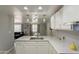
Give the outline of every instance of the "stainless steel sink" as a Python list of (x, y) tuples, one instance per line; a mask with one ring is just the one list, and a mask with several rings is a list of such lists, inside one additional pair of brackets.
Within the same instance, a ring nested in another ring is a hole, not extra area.
[(30, 40), (43, 40), (45, 38), (41, 37), (31, 37)]

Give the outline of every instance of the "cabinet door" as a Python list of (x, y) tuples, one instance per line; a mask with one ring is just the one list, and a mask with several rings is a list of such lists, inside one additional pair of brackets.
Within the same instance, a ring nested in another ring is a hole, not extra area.
[(62, 9), (60, 9), (55, 15), (55, 29), (62, 29), (62, 18), (63, 14), (62, 13)]
[(71, 30), (71, 24), (67, 24), (63, 23), (62, 25), (62, 29), (65, 30)]
[(25, 49), (22, 49), (25, 47), (21, 44), (23, 43), (17, 42), (15, 44), (15, 49), (17, 54), (24, 53), (25, 51)]
[(43, 54), (41, 53), (45, 54), (43, 53), (48, 53), (48, 44), (49, 46), (48, 42), (41, 42), (37, 41), (39, 42), (28, 42), (24, 44), (24, 48), (26, 49), (25, 52), (29, 54)]
[(38, 52), (37, 49), (37, 47), (36, 42), (16, 42), (15, 46), (16, 50), (16, 53), (25, 54), (33, 54)]
[(57, 52), (51, 44), (49, 44), (49, 54), (56, 54)]
[(51, 26), (52, 27), (50, 28), (55, 29), (55, 16), (53, 16), (55, 15), (51, 16), (51, 22), (50, 20)]
[(38, 50), (36, 45), (28, 45), (24, 47), (25, 49), (25, 53), (30, 54), (35, 54), (39, 51)]
[(54, 47), (53, 49), (51, 45), (50, 47), (50, 44), (47, 42), (49, 41), (44, 41), (46, 42), (42, 41), (42, 42), (38, 41), (38, 42), (33, 41), (30, 41), (26, 42), (16, 42), (15, 46), (16, 50), (16, 53), (25, 54), (45, 54), (54, 53), (55, 49), (54, 51)]
[(49, 53), (49, 49), (48, 51), (49, 47), (50, 46), (45, 45), (41, 45), (40, 47), (40, 44), (37, 48), (38, 50), (38, 54), (48, 54)]

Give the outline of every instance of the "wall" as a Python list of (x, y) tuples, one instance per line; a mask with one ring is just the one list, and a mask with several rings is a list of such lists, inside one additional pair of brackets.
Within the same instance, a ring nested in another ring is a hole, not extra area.
[(77, 5), (66, 5), (68, 6), (64, 6), (63, 9), (63, 20), (62, 20), (64, 25), (61, 27), (64, 29), (71, 30), (71, 25), (70, 27), (71, 23), (72, 23), (76, 21), (79, 21), (79, 6)]
[(64, 10), (63, 13), (63, 20), (64, 22), (68, 22), (79, 21), (79, 5), (67, 5), (69, 6), (64, 6), (63, 9)]
[(4, 11), (6, 9), (2, 9), (2, 12), (0, 9), (0, 53), (6, 51), (7, 51), (13, 47), (14, 45), (14, 40), (13, 27), (13, 16), (9, 15), (8, 13)]

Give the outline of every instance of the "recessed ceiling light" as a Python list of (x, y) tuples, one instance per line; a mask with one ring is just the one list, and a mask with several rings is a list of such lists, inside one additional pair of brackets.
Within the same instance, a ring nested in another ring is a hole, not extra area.
[(26, 10), (28, 10), (28, 8), (26, 7), (23, 8)]
[(37, 8), (40, 10), (44, 9), (40, 6)]

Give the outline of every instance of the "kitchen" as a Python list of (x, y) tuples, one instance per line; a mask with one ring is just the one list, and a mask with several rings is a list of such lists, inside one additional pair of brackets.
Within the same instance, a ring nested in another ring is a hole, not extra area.
[[(4, 51), (0, 53), (7, 53), (5, 52), (12, 53), (13, 53), (13, 49), (15, 48), (15, 53), (18, 54), (64, 54), (77, 53), (75, 54), (79, 53), (79, 35), (78, 37), (79, 33), (79, 29), (78, 27), (79, 19), (79, 14), (78, 9), (79, 11), (79, 5), (25, 5), (27, 6), (21, 5), (23, 6), (19, 5), (21, 6), (11, 6), (9, 7), (13, 8), (13, 12), (12, 17), (10, 12), (9, 16), (10, 16), (12, 20), (7, 26), (11, 28), (7, 29), (9, 31), (9, 35), (12, 34), (12, 36), (9, 38), (13, 38), (13, 36), (14, 36), (14, 41), (13, 39), (9, 42), (5, 42), (7, 43), (3, 45), (5, 46), (0, 50)], [(5, 49), (4, 47), (7, 45), (7, 46)], [(13, 27), (14, 25), (14, 29), (13, 31)], [(7, 15), (6, 13), (5, 17)], [(3, 18), (2, 18), (2, 19), (6, 20)], [(7, 11), (3, 12), (4, 13)], [(2, 16), (4, 16), (3, 14)], [(14, 35), (13, 34), (14, 31)], [(10, 25), (11, 24), (13, 25)]]
[[(49, 28), (47, 32), (48, 32), (47, 35), (38, 35), (37, 37), (39, 37), (41, 38), (36, 38), (36, 37), (35, 35), (34, 34), (35, 37), (33, 37), (34, 39), (35, 41), (35, 39), (38, 40), (42, 38), (43, 36), (43, 40), (48, 40), (49, 43), (53, 46), (55, 50), (51, 50), (54, 51), (56, 50), (55, 54), (56, 53), (64, 53), (62, 54), (69, 53), (79, 53), (78, 50), (78, 44), (79, 46), (78, 41), (78, 36), (79, 34), (77, 29), (75, 29), (75, 27), (78, 28), (76, 26), (72, 26), (78, 24), (75, 22), (78, 22), (78, 16), (79, 12), (78, 14), (79, 6), (74, 6), (72, 5), (68, 6), (70, 5), (67, 6), (63, 6), (59, 7), (59, 11), (58, 9), (54, 14), (49, 17), (50, 21), (48, 21), (48, 27), (46, 28)], [(74, 43), (77, 47), (77, 51), (73, 51), (73, 49), (69, 49), (71, 48), (69, 46), (73, 44), (74, 41)], [(21, 40), (29, 40), (31, 39), (29, 38), (33, 36), (30, 36), (26, 37), (25, 35), (25, 38), (23, 37), (20, 38), (16, 41)], [(44, 25), (43, 27), (45, 27)]]

